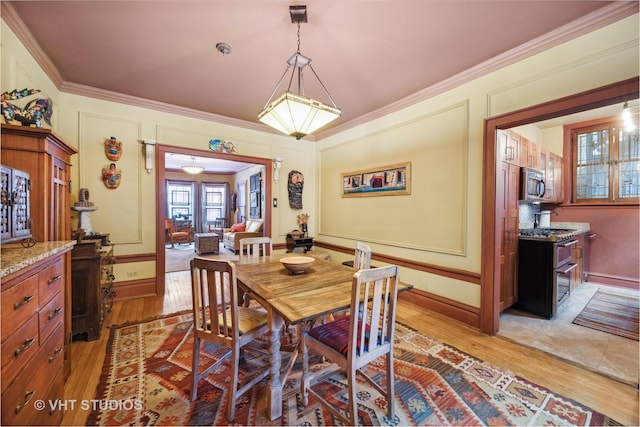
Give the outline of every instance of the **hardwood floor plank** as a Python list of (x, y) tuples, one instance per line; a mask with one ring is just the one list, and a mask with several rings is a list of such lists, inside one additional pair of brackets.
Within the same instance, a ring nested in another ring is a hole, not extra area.
[[(397, 320), (412, 327), (421, 332), (489, 363), (514, 373), (564, 396), (575, 400), (605, 414), (626, 425), (639, 425), (638, 389), (563, 361), (544, 353), (525, 347), (504, 339), (485, 335), (474, 329), (433, 312), (426, 311), (409, 303), (402, 302), (398, 305)], [(87, 400), (96, 399), (96, 392), (104, 359), (111, 326), (150, 318), (186, 310), (191, 307), (189, 272), (166, 274), (166, 295), (134, 299), (114, 302), (113, 312), (107, 315), (99, 339), (91, 342), (73, 342), (71, 348), (72, 373), (65, 385), (64, 399)], [(65, 411), (62, 425), (85, 425), (89, 412), (78, 409)]]

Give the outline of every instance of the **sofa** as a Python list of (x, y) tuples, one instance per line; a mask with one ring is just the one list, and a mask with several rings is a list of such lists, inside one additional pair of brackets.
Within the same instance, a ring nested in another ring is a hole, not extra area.
[(251, 219), (241, 223), (234, 224), (229, 228), (223, 229), (223, 244), (225, 248), (233, 250), (235, 254), (238, 254), (240, 249), (240, 240), (244, 238), (255, 237), (261, 237), (263, 234), (263, 220), (259, 219)]

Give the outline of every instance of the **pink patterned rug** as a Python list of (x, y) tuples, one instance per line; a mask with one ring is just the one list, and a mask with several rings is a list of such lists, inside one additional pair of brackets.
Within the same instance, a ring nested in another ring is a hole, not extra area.
[[(615, 421), (576, 402), (558, 395), (545, 388), (486, 363), (449, 346), (431, 339), (399, 323), (396, 330), (395, 356), (396, 420), (386, 420), (386, 401), (371, 387), (363, 383), (359, 384), (360, 425), (374, 425), (619, 425)], [(112, 328), (101, 379), (96, 399), (105, 402), (119, 402), (111, 407), (98, 408), (89, 415), (86, 425), (227, 425), (226, 405), (229, 376), (228, 364), (199, 383), (199, 399), (192, 403), (190, 399), (190, 372), (192, 344), (191, 313), (170, 316)], [(299, 372), (295, 368), (285, 385), (282, 404), (283, 416), (274, 422), (266, 419), (264, 381), (239, 399), (234, 425), (336, 425), (337, 421), (312, 398), (307, 407), (302, 407), (299, 392)], [(342, 404), (346, 390), (346, 378), (335, 374), (317, 386), (336, 403)], [(241, 379), (252, 374), (266, 360), (247, 354), (241, 365)], [(224, 349), (211, 345), (202, 349), (202, 358), (216, 358), (224, 354)], [(369, 372), (382, 379), (384, 375), (384, 361), (369, 364)], [(320, 369), (324, 366), (319, 362), (311, 369)]]

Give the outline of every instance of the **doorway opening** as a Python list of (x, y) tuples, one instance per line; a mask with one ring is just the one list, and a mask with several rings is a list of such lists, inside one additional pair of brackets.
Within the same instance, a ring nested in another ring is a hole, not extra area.
[[(168, 175), (166, 164), (166, 155), (170, 153), (183, 155), (245, 163), (251, 165), (261, 166), (264, 173), (264, 200), (270, 200), (272, 192), (271, 184), (272, 178), (272, 160), (264, 158), (186, 148), (157, 144), (155, 153), (156, 181), (156, 197), (157, 201), (156, 214), (156, 294), (163, 294), (165, 290), (165, 234), (164, 221), (168, 204), (166, 186)], [(271, 224), (272, 212), (270, 203), (265, 203), (263, 213), (263, 229), (264, 235), (271, 236)], [(211, 199), (213, 208), (218, 208), (214, 204), (215, 200)], [(195, 216), (201, 216), (199, 212), (195, 212)]]
[[(637, 99), (640, 93), (638, 77), (616, 83), (499, 116), (485, 120), (484, 137), (483, 197), (482, 242), (482, 258), (483, 272), (481, 280), (481, 295), (480, 328), (482, 332), (492, 335), (496, 335), (499, 329), (501, 280), (502, 271), (501, 258), (501, 243), (503, 227), (497, 213), (500, 209), (503, 200), (497, 192), (496, 180), (500, 166), (497, 161), (496, 138), (497, 130), (515, 127), (590, 110), (618, 103), (622, 105), (626, 100)], [(566, 189), (569, 178), (565, 172), (564, 185)]]

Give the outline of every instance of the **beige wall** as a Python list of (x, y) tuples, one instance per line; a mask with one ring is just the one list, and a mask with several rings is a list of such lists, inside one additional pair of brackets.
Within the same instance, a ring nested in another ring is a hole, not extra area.
[[(593, 88), (633, 77), (638, 75), (638, 19), (636, 15), (532, 57), (386, 116), (318, 142), (319, 200), (321, 219), (318, 234), (322, 239), (339, 245), (352, 246), (358, 239), (369, 243), (374, 251), (426, 263), (474, 272), (481, 272), (481, 247), (483, 132), (484, 119)], [(412, 195), (362, 198), (340, 198), (340, 173), (404, 161), (412, 161)], [(417, 288), (476, 307), (480, 306), (480, 287), (441, 276), (402, 269), (402, 278)]]
[[(286, 176), (291, 169), (300, 170), (305, 176), (302, 211), (310, 214), (310, 233), (320, 240), (349, 247), (359, 240), (369, 243), (376, 252), (475, 273), (481, 272), (482, 165), (483, 124), (485, 118), (497, 115), (638, 75), (638, 19), (636, 15), (596, 31), (385, 116), (323, 139), (315, 143), (221, 124), (211, 120), (198, 119), (59, 92), (4, 23), (2, 27), (2, 91), (26, 87), (39, 88), (54, 101), (54, 130), (81, 152), (73, 160), (73, 188), (88, 187), (99, 210), (93, 214), (94, 229), (110, 233), (116, 245), (116, 255), (152, 253), (155, 249), (155, 171), (149, 174), (144, 169), (141, 139), (153, 139), (162, 144), (207, 150), (209, 139), (216, 137), (234, 142), (238, 154), (268, 158), (283, 157), (280, 181), (273, 185), (272, 196), (279, 199), (278, 208), (273, 209), (272, 236), (276, 242), (283, 242), (287, 232), (296, 227), (296, 211), (289, 208)], [(340, 173), (406, 161), (412, 164), (412, 192), (405, 196), (340, 198)], [(403, 268), (402, 278), (416, 287), (476, 307), (480, 306), (480, 286), (471, 283)], [(122, 185), (116, 190), (106, 190), (100, 179), (100, 169), (108, 163), (101, 142), (112, 135), (124, 143), (124, 156), (117, 164), (123, 171)], [(153, 277), (153, 262), (127, 264), (127, 272), (117, 277)], [(335, 260), (348, 259), (347, 255), (334, 253)]]

